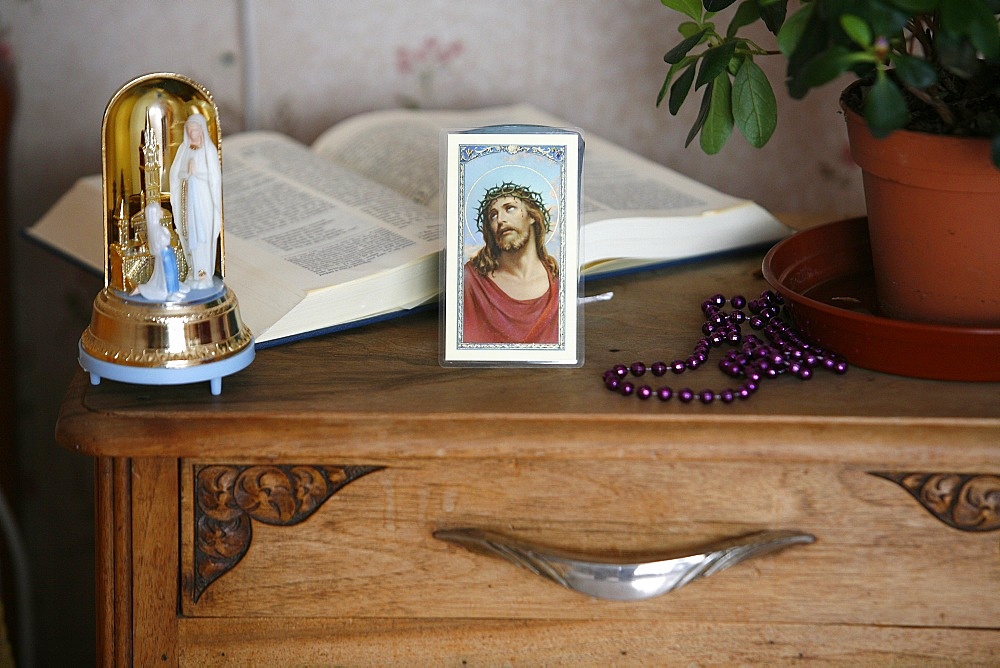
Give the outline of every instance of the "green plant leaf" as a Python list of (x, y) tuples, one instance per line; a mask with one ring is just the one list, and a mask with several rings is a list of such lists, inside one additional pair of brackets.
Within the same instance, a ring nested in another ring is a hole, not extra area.
[(918, 89), (925, 89), (937, 82), (938, 78), (934, 67), (925, 60), (904, 54), (893, 54), (892, 59), (892, 65), (895, 72), (903, 83)]
[(695, 62), (697, 58), (689, 56), (678, 63), (671, 66), (664, 80), (664, 82), (657, 96), (656, 106), (659, 107), (666, 95), (675, 74), (679, 71)]
[(889, 0), (890, 4), (911, 14), (918, 13), (929, 13), (937, 8), (939, 0)]
[(713, 155), (719, 152), (726, 142), (731, 134), (734, 124), (732, 108), (732, 85), (727, 72), (723, 72), (712, 83), (713, 92), (706, 119), (700, 133), (700, 146), (706, 154)]
[(684, 57), (701, 39), (704, 35), (706, 31), (704, 29), (686, 38), (668, 51), (664, 56), (664, 61), (672, 65), (681, 61)]
[(746, 139), (758, 149), (767, 143), (774, 131), (777, 121), (777, 107), (774, 93), (764, 71), (750, 58), (746, 58), (737, 71), (733, 81), (732, 98), (732, 105), (735, 124)]
[(814, 14), (829, 25), (830, 35), (836, 43), (847, 43), (849, 39), (840, 26), (840, 17), (846, 14), (857, 16), (866, 22), (874, 35), (888, 37), (900, 35), (910, 18), (909, 14), (894, 6), (885, 0), (817, 0)]
[(713, 96), (714, 88), (714, 82), (710, 82), (705, 88), (698, 114), (694, 123), (689, 132), (684, 145), (686, 149), (698, 133), (703, 127), (707, 119)]
[(692, 21), (686, 21), (679, 24), (677, 29), (680, 34), (685, 38), (689, 37), (701, 31), (705, 30), (705, 26), (698, 22)]
[(785, 20), (787, 12), (787, 0), (755, 0), (758, 6), (758, 10), (765, 25), (771, 33), (776, 35), (781, 28)]
[(717, 12), (725, 9), (734, 3), (736, 0), (703, 0), (704, 10), (712, 12)]
[(781, 29), (776, 36), (778, 48), (788, 61), (787, 72), (789, 79), (793, 79), (795, 73), (813, 52), (818, 52), (827, 39), (827, 28), (823, 22), (814, 18), (814, 4), (810, 3), (805, 5), (785, 21)]
[(980, 63), (975, 47), (958, 36), (942, 30), (935, 35), (935, 45), (937, 49), (937, 57), (940, 64), (946, 69), (961, 78), (968, 79), (972, 78), (979, 67)]
[(777, 34), (777, 40), (778, 48), (785, 57), (790, 57), (796, 50), (799, 44), (813, 13), (815, 5), (811, 3), (804, 5), (783, 23), (782, 27)]
[(695, 20), (700, 20), (702, 16), (702, 6), (700, 0), (660, 0), (664, 6), (686, 15)]
[(669, 72), (664, 81), (664, 82), (658, 92), (655, 103), (655, 107), (659, 107), (666, 96), (669, 87), (669, 83), (671, 78)]
[(1000, 58), (1000, 30), (998, 30), (996, 19), (984, 3), (965, 0), (940, 0), (941, 27), (945, 32), (968, 37), (974, 47), (988, 60), (994, 60)]
[(689, 92), (695, 75), (695, 66), (693, 61), (677, 78), (670, 88), (668, 103), (668, 110), (672, 115), (676, 115), (681, 107)]
[(738, 7), (731, 21), (727, 28), (727, 37), (731, 37), (735, 36), (740, 28), (751, 24), (757, 21), (760, 17), (758, 6), (755, 0), (744, 0)]
[(848, 70), (852, 64), (852, 52), (845, 47), (837, 45), (828, 49), (804, 64), (797, 78), (798, 82), (808, 89), (821, 86), (831, 81)]
[(870, 28), (866, 22), (859, 17), (849, 14), (845, 14), (840, 17), (840, 25), (847, 35), (859, 46), (863, 48), (868, 48), (872, 46), (873, 35)]
[(672, 78), (675, 71), (676, 65), (672, 65), (664, 79), (664, 81), (657, 95), (656, 102), (656, 106), (659, 107), (666, 96)]
[(737, 45), (741, 40), (731, 40), (711, 48), (704, 52), (695, 86), (697, 90), (724, 72), (735, 52)]
[(897, 86), (883, 71), (879, 70), (878, 75), (864, 102), (864, 115), (868, 126), (874, 136), (881, 138), (902, 127), (907, 123), (909, 116), (904, 96)]

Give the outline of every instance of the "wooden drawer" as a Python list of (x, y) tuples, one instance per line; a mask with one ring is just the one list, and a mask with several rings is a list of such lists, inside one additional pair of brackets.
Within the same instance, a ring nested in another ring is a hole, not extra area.
[[(699, 638), (689, 649), (711, 647), (737, 661), (743, 646), (780, 638), (793, 657), (797, 638), (830, 639), (830, 651), (867, 656), (891, 644), (952, 658), (997, 647), (996, 619), (1000, 618), (1000, 568), (996, 534), (963, 531), (944, 525), (896, 483), (851, 466), (810, 462), (509, 459), (413, 460), (371, 470), (347, 469), (357, 477), (324, 500), (317, 494), (314, 512), (293, 512), (306, 485), (285, 481), (337, 482), (342, 469), (303, 462), (298, 469), (253, 461), (238, 464), (184, 460), (181, 464), (181, 628), (190, 660), (240, 656), (249, 651), (278, 651), (286, 643), (333, 643), (342, 650), (367, 627), (417, 651), (432, 630), (443, 644), (468, 649), (468, 634), (486, 633), (489, 638), (521, 633), (565, 654), (596, 632), (622, 635), (622, 652), (633, 646), (635, 656), (675, 656), (680, 638)], [(499, 559), (492, 559), (433, 538), (434, 530), (469, 526), (494, 530), (520, 540), (608, 557), (675, 551), (766, 529), (797, 529), (816, 535), (816, 542), (746, 562), (661, 597), (635, 603), (590, 599)], [(222, 502), (234, 517), (243, 513), (250, 530), (232, 545), (246, 554), (222, 568), (210, 558), (235, 548), (220, 547), (220, 524), (211, 520)], [(210, 582), (196, 573), (208, 567), (219, 577)]]

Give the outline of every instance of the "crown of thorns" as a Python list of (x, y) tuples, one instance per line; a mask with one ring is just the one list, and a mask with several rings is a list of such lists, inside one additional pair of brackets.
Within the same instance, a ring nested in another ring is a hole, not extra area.
[(544, 229), (547, 234), (550, 230), (550, 219), (549, 212), (543, 201), (540, 193), (533, 191), (526, 187), (510, 182), (505, 182), (487, 190), (479, 204), (477, 214), (478, 231), (482, 232), (486, 223), (489, 207), (496, 199), (503, 197), (513, 197), (534, 203), (542, 213)]

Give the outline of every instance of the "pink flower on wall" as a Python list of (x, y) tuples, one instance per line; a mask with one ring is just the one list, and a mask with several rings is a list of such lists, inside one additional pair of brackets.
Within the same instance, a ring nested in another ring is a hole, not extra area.
[(416, 47), (399, 46), (396, 50), (396, 68), (398, 73), (410, 79), (415, 89), (414, 94), (402, 94), (397, 96), (402, 106), (413, 108), (430, 106), (434, 104), (434, 84), (443, 72), (458, 59), (465, 50), (464, 44), (460, 39), (445, 43), (435, 37), (429, 37)]

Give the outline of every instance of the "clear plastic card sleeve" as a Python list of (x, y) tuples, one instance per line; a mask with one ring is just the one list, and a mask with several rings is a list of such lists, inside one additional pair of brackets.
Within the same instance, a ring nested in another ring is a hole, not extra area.
[(579, 130), (541, 126), (504, 125), (465, 130), (444, 130), (441, 135), (442, 229), (440, 328), (440, 364), (447, 366), (523, 367), (538, 366), (581, 366), (584, 360), (580, 262), (581, 232), (580, 217), (584, 143)]

